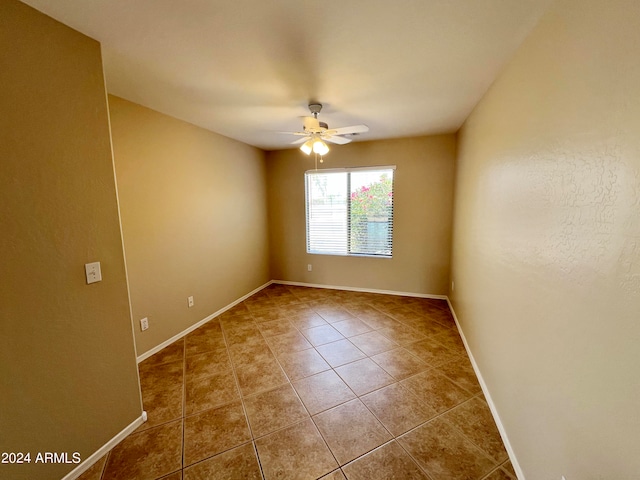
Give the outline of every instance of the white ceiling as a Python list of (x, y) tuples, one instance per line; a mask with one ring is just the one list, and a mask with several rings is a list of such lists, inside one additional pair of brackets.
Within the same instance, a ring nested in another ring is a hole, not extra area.
[(276, 132), (299, 130), (310, 99), (325, 104), (319, 118), (335, 128), (365, 122), (371, 130), (355, 140), (367, 140), (455, 132), (553, 0), (83, 0), (24, 0), (26, 3), (102, 43), (108, 92), (240, 141), (268, 150), (288, 147), (294, 137)]

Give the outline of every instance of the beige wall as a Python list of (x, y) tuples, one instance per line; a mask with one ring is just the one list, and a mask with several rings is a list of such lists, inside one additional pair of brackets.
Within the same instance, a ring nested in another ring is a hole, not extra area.
[(635, 1), (559, 1), (540, 23), (464, 125), (459, 137), (453, 251), (454, 306), (527, 480), (558, 479), (564, 474), (567, 480), (635, 479), (640, 473), (640, 342), (640, 61), (640, 4)]
[[(0, 161), (0, 452), (32, 452), (31, 464), (11, 466), (0, 463), (0, 478), (23, 479), (61, 479), (75, 464), (35, 464), (36, 452), (79, 452), (84, 460), (142, 414), (125, 274), (108, 126), (108, 115), (99, 44), (15, 0), (0, 2)], [(100, 260), (104, 281), (90, 285), (85, 284), (84, 263)]]
[[(116, 168), (136, 339), (139, 356), (270, 280), (268, 258), (265, 154), (260, 150), (113, 96), (109, 97)], [(139, 318), (148, 317), (150, 328), (142, 333), (139, 327)], [(187, 296), (194, 296), (195, 306), (189, 309), (187, 305)]]
[[(455, 150), (455, 135), (438, 136), (354, 143), (333, 148), (326, 156), (321, 168), (330, 168), (379, 165), (397, 165), (394, 180), (394, 230), (392, 259), (306, 254), (305, 199), (304, 172), (314, 168), (313, 158), (306, 156), (297, 149), (268, 152), (268, 174), (271, 271), (274, 279), (337, 286), (344, 286), (427, 294), (446, 294), (449, 277), (449, 267)], [(307, 272), (307, 264), (312, 264), (313, 271)]]

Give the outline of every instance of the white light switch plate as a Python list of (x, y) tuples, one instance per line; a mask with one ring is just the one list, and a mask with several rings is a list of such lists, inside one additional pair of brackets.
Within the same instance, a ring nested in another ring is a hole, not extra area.
[(100, 262), (89, 263), (85, 264), (85, 268), (86, 278), (87, 284), (95, 283), (96, 282), (100, 282), (102, 279)]

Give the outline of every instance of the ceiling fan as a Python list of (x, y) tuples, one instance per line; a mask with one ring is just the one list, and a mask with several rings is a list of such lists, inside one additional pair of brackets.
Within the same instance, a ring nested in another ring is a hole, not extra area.
[(364, 133), (369, 131), (369, 127), (363, 124), (332, 129), (329, 129), (327, 123), (319, 121), (317, 117), (322, 108), (322, 104), (316, 103), (312, 103), (308, 106), (312, 116), (304, 117), (303, 131), (297, 132), (282, 132), (303, 137), (290, 143), (293, 144), (303, 144), (300, 148), (305, 154), (310, 155), (312, 151), (322, 156), (328, 152), (329, 148), (326, 142), (342, 145), (351, 142), (352, 139), (343, 136)]

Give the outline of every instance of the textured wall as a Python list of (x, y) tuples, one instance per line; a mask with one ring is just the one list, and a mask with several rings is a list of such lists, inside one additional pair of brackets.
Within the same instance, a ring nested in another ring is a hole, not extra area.
[[(15, 465), (0, 464), (0, 479), (57, 479), (77, 465), (35, 463), (37, 452), (79, 453), (84, 460), (142, 414), (127, 290), (108, 125), (108, 115), (99, 44), (15, 0), (0, 1), (0, 228), (0, 452), (31, 452), (31, 464)], [(84, 263), (101, 261), (103, 281), (89, 285), (85, 284)]]
[[(346, 286), (428, 294), (446, 294), (448, 289), (455, 152), (455, 135), (438, 136), (356, 143), (334, 147), (326, 157), (322, 168), (382, 165), (397, 165), (394, 177), (394, 212), (393, 259), (306, 254), (305, 197), (304, 171), (315, 168), (313, 159), (305, 156), (299, 149), (270, 152), (268, 158), (270, 249), (272, 275), (274, 279), (327, 285)], [(313, 264), (313, 272), (307, 272), (307, 264)]]
[(567, 0), (555, 3), (469, 118), (459, 135), (453, 250), (454, 306), (526, 478), (531, 479), (635, 479), (640, 471), (640, 416), (637, 409), (640, 396), (640, 93), (640, 29), (640, 3), (632, 1)]
[[(111, 95), (109, 99), (115, 161), (136, 339), (139, 356), (270, 280), (268, 258), (265, 155), (260, 150), (148, 109)], [(139, 318), (148, 317), (150, 328), (142, 333), (139, 328)], [(187, 305), (187, 296), (194, 296), (195, 306), (189, 309)]]

